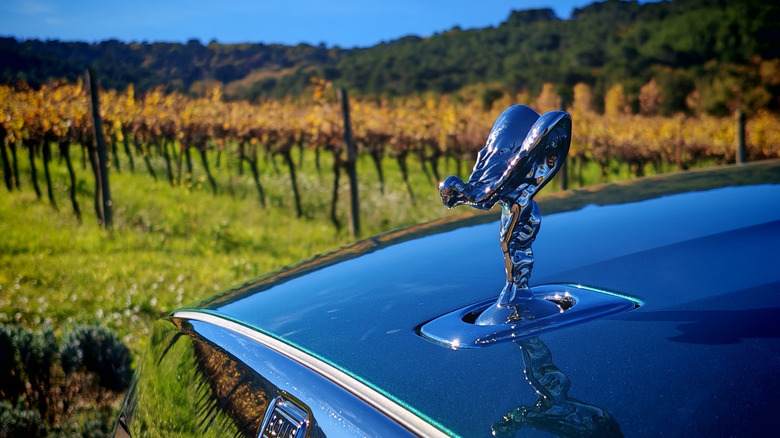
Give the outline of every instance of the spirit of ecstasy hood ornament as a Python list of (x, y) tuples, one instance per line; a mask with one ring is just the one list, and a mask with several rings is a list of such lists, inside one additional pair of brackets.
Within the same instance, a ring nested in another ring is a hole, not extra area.
[(529, 280), (533, 264), (533, 254), (531, 246), (539, 230), (542, 215), (533, 196), (549, 182), (562, 165), (570, 147), (572, 122), (569, 114), (563, 111), (552, 111), (541, 116), (525, 105), (514, 105), (505, 110), (496, 121), (489, 135), (485, 146), (479, 153), (472, 173), (466, 183), (456, 176), (450, 176), (439, 185), (442, 202), (449, 208), (464, 204), (480, 209), (489, 210), (496, 204), (501, 205), (500, 242), (504, 254), (507, 281), (496, 303), (481, 313), (474, 322), (478, 325), (496, 325), (545, 317), (562, 311), (560, 307), (547, 300), (536, 298), (529, 288)]
[(548, 284), (528, 287), (534, 259), (531, 246), (540, 228), (541, 216), (539, 207), (532, 197), (549, 182), (562, 165), (570, 147), (572, 122), (569, 114), (563, 111), (553, 111), (540, 116), (527, 106), (515, 105), (505, 110), (494, 124), (485, 146), (479, 153), (471, 177), (465, 182), (452, 175), (439, 185), (442, 201), (448, 207), (466, 204), (479, 209), (489, 210), (496, 204), (501, 205), (500, 242), (505, 261), (506, 283), (497, 300), (482, 300), (439, 316), (423, 324), (418, 331), (421, 336), (435, 343), (453, 349), (478, 348), (509, 341), (517, 342), (553, 330), (628, 311), (640, 306), (641, 302), (628, 297), (582, 285), (566, 284)]

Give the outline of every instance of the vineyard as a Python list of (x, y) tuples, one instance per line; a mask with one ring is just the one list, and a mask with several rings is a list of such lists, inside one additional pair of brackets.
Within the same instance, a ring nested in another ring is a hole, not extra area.
[[(341, 225), (336, 213), (339, 177), (348, 163), (344, 143), (344, 123), (329, 82), (313, 81), (309, 96), (295, 100), (267, 100), (254, 104), (244, 101), (224, 102), (218, 88), (201, 99), (178, 94), (164, 94), (160, 89), (137, 97), (132, 86), (121, 92), (110, 90), (100, 95), (100, 107), (110, 164), (116, 171), (145, 172), (154, 180), (162, 179), (173, 185), (207, 184), (212, 193), (230, 193), (235, 179), (247, 174), (254, 183), (258, 203), (264, 208), (269, 202), (260, 175), (272, 168), (275, 173), (284, 166), (290, 182), (290, 195), (298, 217), (304, 216), (297, 173), (305, 151), (312, 152), (318, 175), (322, 170), (322, 155), (328, 155), (332, 177), (331, 219), (337, 227)], [(384, 191), (385, 158), (390, 158), (398, 166), (410, 203), (415, 201), (415, 189), (409, 182), (409, 164), (411, 156), (432, 184), (442, 179), (442, 163), (455, 164), (450, 171), (465, 177), (496, 116), (506, 107), (517, 102), (527, 102), (539, 112), (554, 110), (558, 101), (546, 86), (541, 96), (503, 96), (488, 107), (482, 101), (456, 102), (447, 96), (409, 97), (389, 101), (380, 99), (353, 101), (351, 113), (354, 139), (359, 153), (373, 162), (380, 191)], [(605, 116), (588, 110), (587, 105), (578, 105), (577, 87), (571, 109), (574, 122), (573, 137), (567, 176), (575, 184), (584, 185), (583, 168), (597, 165), (601, 182), (615, 178), (621, 163), (630, 175), (640, 176), (673, 168), (683, 169), (703, 163), (723, 163), (734, 161), (735, 121), (731, 118), (677, 116), (668, 118), (634, 115), (608, 110)], [(77, 178), (70, 151), (72, 144), (81, 149), (82, 167), (88, 162), (96, 166), (89, 148), (95, 141), (87, 86), (80, 82), (45, 86), (35, 90), (22, 85), (0, 87), (0, 132), (5, 183), (9, 191), (20, 184), (18, 160), (21, 153), (30, 158), (30, 179), (38, 198), (42, 198), (36, 160), (42, 162), (49, 202), (57, 208), (51, 180), (52, 145), (56, 147), (69, 172), (70, 198), (75, 216), (82, 217), (76, 194)], [(747, 121), (746, 145), (751, 160), (780, 157), (780, 119), (775, 115), (761, 111)], [(218, 181), (212, 169), (232, 165), (227, 181)], [(153, 167), (152, 160), (162, 158), (163, 169)], [(200, 175), (195, 174), (194, 160), (198, 162)]]
[[(308, 96), (295, 100), (269, 100), (256, 103), (224, 101), (217, 89), (201, 99), (156, 91), (136, 96), (132, 87), (122, 92), (107, 90), (100, 95), (101, 132), (105, 139), (115, 215), (112, 233), (80, 223), (90, 221), (82, 204), (92, 198), (100, 222), (100, 184), (89, 175), (99, 166), (88, 85), (80, 82), (32, 88), (0, 85), (0, 148), (6, 192), (0, 211), (0, 327), (22, 327), (65, 338), (81, 324), (98, 324), (115, 332), (137, 360), (155, 320), (174, 309), (283, 266), (355, 241), (344, 230), (348, 214), (337, 204), (349, 190), (344, 176), (352, 164), (359, 177), (360, 213), (364, 221), (363, 236), (451, 214), (440, 203), (435, 184), (451, 172), (465, 177), (495, 118), (506, 106), (523, 101), (541, 112), (559, 108), (557, 97), (549, 94), (505, 96), (488, 105), (482, 100), (461, 101), (445, 96), (410, 97), (393, 100), (352, 100), (350, 118), (358, 156), (350, 158), (345, 144), (343, 115), (335, 92), (326, 82), (314, 82)], [(609, 104), (606, 116), (588, 110), (574, 90), (574, 136), (567, 172), (571, 186), (734, 161), (735, 120), (701, 117), (662, 118), (625, 114)], [(749, 159), (780, 157), (780, 120), (770, 112), (749, 116), (745, 131)], [(75, 397), (52, 430), (64, 430), (85, 419), (102, 417), (101, 429), (110, 430), (119, 397), (107, 397), (102, 415)], [(547, 192), (562, 186), (554, 181)], [(83, 400), (95, 400), (90, 392)]]

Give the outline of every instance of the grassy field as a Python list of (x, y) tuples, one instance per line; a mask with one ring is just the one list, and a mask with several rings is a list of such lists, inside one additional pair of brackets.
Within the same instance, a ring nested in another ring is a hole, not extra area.
[[(21, 191), (0, 193), (0, 324), (16, 324), (33, 328), (45, 323), (60, 331), (78, 323), (100, 322), (118, 333), (136, 354), (140, 351), (152, 320), (183, 304), (209, 296), (215, 292), (318, 253), (331, 250), (352, 242), (345, 225), (338, 231), (329, 219), (332, 187), (331, 156), (323, 155), (321, 177), (314, 166), (313, 154), (305, 154), (297, 175), (304, 217), (297, 219), (287, 169), (278, 158), (278, 171), (261, 160), (261, 179), (269, 205), (262, 209), (247, 168), (243, 177), (237, 174), (235, 161), (214, 170), (220, 192), (214, 197), (196, 160), (192, 179), (174, 187), (165, 180), (154, 181), (137, 162), (135, 175), (130, 173), (123, 159), (123, 172), (111, 171), (110, 178), (114, 210), (113, 233), (100, 230), (92, 206), (92, 177), (90, 171), (77, 166), (78, 198), (85, 219), (81, 226), (74, 217), (68, 196), (66, 168), (55, 158), (51, 165), (59, 212), (53, 209), (46, 198), (41, 161), (36, 162), (44, 199), (37, 200), (30, 181), (27, 154), (20, 154)], [(385, 194), (380, 193), (375, 170), (366, 157), (359, 162), (362, 235), (366, 237), (382, 231), (450, 214), (439, 202), (435, 183), (428, 180), (415, 163), (411, 163), (416, 205), (410, 203), (395, 162), (388, 160), (384, 166), (387, 182)], [(348, 179), (342, 173), (339, 203), (340, 223), (347, 225)], [(165, 174), (162, 158), (152, 162), (159, 177)], [(73, 162), (81, 160), (74, 147)]]

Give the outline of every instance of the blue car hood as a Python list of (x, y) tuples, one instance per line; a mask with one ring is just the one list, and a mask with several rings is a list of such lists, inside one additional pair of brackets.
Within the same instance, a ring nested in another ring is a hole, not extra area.
[[(544, 217), (534, 248), (536, 260), (531, 284), (564, 283), (584, 285), (633, 297), (645, 304), (633, 311), (550, 332), (533, 339), (548, 350), (549, 361), (563, 386), (563, 394), (545, 394), (531, 375), (523, 352), (536, 347), (509, 342), (473, 350), (449, 350), (418, 335), (421, 325), (448, 312), (498, 295), (505, 281), (503, 258), (498, 242), (498, 213), (472, 214), (382, 235), (263, 278), (202, 303), (190, 309), (220, 315), (270, 335), (323, 360), (372, 387), (452, 435), (477, 436), (550, 433), (571, 436), (672, 434), (677, 435), (761, 434), (780, 430), (773, 417), (780, 400), (780, 277), (780, 161), (754, 165), (684, 173), (549, 195), (539, 201)], [(606, 418), (611, 423), (595, 431), (583, 425)], [(551, 404), (561, 403), (560, 411), (552, 415)]]

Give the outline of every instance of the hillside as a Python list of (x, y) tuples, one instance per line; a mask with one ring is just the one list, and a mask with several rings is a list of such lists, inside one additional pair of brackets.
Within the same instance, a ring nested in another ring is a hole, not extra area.
[(140, 92), (162, 85), (168, 91), (178, 91), (197, 95), (219, 82), (228, 98), (280, 97), (302, 93), (313, 76), (324, 78), (361, 94), (395, 96), (421, 92), (451, 93), (469, 87), (478, 89), (484, 99), (524, 90), (537, 94), (545, 82), (555, 83), (562, 98), (571, 102), (573, 85), (584, 82), (594, 90), (593, 102), (599, 108), (609, 87), (622, 84), (635, 112), (639, 108), (638, 91), (653, 78), (663, 97), (660, 110), (667, 114), (689, 108), (692, 92), (699, 110), (715, 114), (728, 114), (735, 106), (779, 108), (780, 81), (780, 5), (758, 0), (680, 0), (648, 4), (611, 0), (576, 10), (570, 20), (561, 20), (550, 10), (514, 11), (500, 26), (471, 30), (453, 29), (427, 38), (409, 37), (363, 49), (344, 49), (305, 45), (290, 46), (255, 44), (203, 44), (195, 39), (185, 43), (125, 43), (113, 40), (94, 44), (72, 42), (0, 39), (0, 82), (12, 82), (22, 79), (34, 86), (57, 79), (76, 80), (88, 65), (97, 69), (103, 87), (121, 89), (132, 82)]

